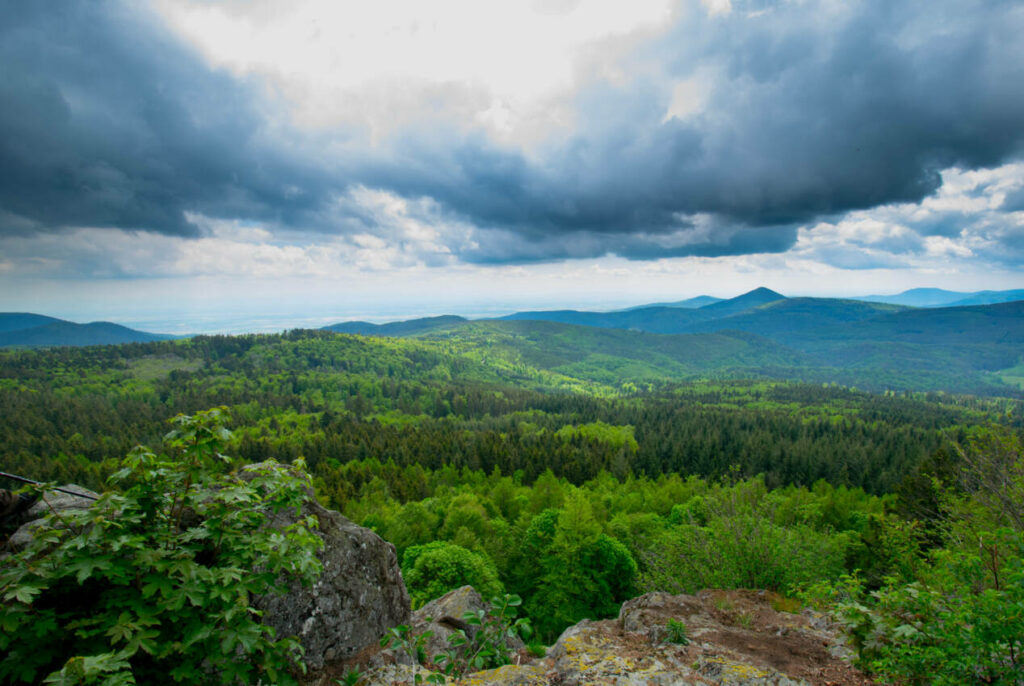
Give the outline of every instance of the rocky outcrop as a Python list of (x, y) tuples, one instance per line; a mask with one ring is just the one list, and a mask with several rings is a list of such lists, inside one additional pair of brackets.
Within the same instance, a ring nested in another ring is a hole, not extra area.
[[(431, 632), (424, 646), (429, 657), (451, 649), (448, 637), (462, 629), (471, 640), (477, 634), (477, 627), (466, 623), (463, 616), (469, 612), (476, 613), (482, 610), (489, 611), (489, 606), (472, 586), (464, 586), (448, 593), (443, 596), (428, 603), (413, 613), (411, 627), (414, 635)], [(508, 651), (512, 653), (517, 653), (525, 648), (525, 644), (517, 637), (512, 637), (507, 640)]]
[[(317, 582), (311, 587), (294, 586), (287, 595), (259, 597), (254, 603), (264, 612), (263, 621), (274, 628), (278, 636), (297, 636), (302, 644), (309, 673), (306, 679), (307, 683), (332, 683), (326, 677), (333, 665), (348, 660), (369, 644), (374, 644), (390, 627), (410, 622), (410, 602), (400, 571), (394, 547), (368, 529), (358, 526), (336, 511), (326, 509), (310, 498), (297, 515), (294, 510), (280, 512), (271, 519), (270, 526), (283, 528), (308, 515), (314, 515), (319, 523), (317, 535), (325, 542), (318, 556), (323, 565), (323, 572)], [(92, 501), (57, 492), (49, 493), (22, 516), (26, 522), (11, 536), (8, 546), (19, 551), (30, 542), (44, 515), (51, 510), (58, 512), (89, 507)], [(95, 497), (95, 493), (73, 485), (62, 488)], [(258, 469), (259, 464), (242, 470), (242, 477), (246, 479), (247, 470)]]
[[(837, 656), (845, 651), (841, 637), (823, 618), (812, 613), (793, 614), (777, 610), (771, 604), (782, 600), (765, 592), (731, 591), (706, 591), (694, 596), (650, 593), (623, 604), (618, 620), (582, 623), (565, 631), (547, 657), (561, 684), (607, 683), (623, 684), (707, 684), (795, 686), (799, 684), (865, 684), (865, 679)], [(671, 641), (682, 637), (669, 631), (670, 620), (685, 624), (685, 643)]]
[[(410, 602), (400, 571), (394, 547), (368, 529), (358, 526), (339, 513), (325, 508), (314, 502), (307, 502), (300, 516), (315, 515), (319, 522), (318, 534), (325, 542), (319, 555), (324, 571), (312, 587), (295, 586), (287, 595), (262, 597), (255, 604), (265, 612), (264, 622), (274, 628), (279, 636), (297, 635), (305, 651), (305, 661), (313, 677), (332, 663), (349, 659), (366, 646), (375, 642), (391, 627), (409, 622)], [(273, 525), (286, 525), (296, 517), (293, 512), (279, 515)]]
[[(604, 684), (622, 686), (726, 685), (731, 686), (851, 686), (872, 683), (845, 661), (850, 656), (838, 628), (817, 613), (806, 610), (795, 614), (783, 611), (784, 601), (772, 593), (752, 591), (705, 591), (694, 596), (651, 593), (624, 603), (617, 620), (583, 621), (567, 629), (544, 657), (530, 664), (512, 665), (468, 675), (461, 683), (518, 686)], [(383, 685), (406, 678), (412, 683), (412, 668), (369, 674), (363, 683)], [(668, 630), (670, 620), (685, 624), (685, 639), (677, 625), (674, 634)]]
[[(306, 587), (297, 584), (284, 596), (271, 595), (256, 600), (256, 606), (264, 612), (264, 622), (274, 628), (279, 636), (297, 636), (305, 652), (304, 659), (309, 671), (308, 683), (328, 683), (325, 675), (333, 665), (347, 661), (368, 645), (372, 645), (391, 627), (410, 622), (410, 600), (401, 575), (395, 548), (370, 530), (355, 524), (338, 512), (319, 505), (311, 495), (298, 514), (291, 510), (277, 513), (270, 522), (270, 526), (283, 528), (309, 515), (315, 516), (319, 523), (317, 534), (324, 544), (318, 556), (323, 565), (323, 573), (314, 585)], [(244, 479), (247, 471), (258, 469), (260, 465), (253, 465), (241, 471)]]

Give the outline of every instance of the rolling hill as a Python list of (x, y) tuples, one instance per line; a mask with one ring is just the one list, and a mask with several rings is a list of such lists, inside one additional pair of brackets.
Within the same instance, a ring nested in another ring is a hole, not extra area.
[(1019, 300), (1024, 300), (1024, 289), (1001, 291), (958, 292), (935, 288), (915, 288), (893, 295), (873, 295), (854, 298), (863, 301), (904, 305), (916, 307), (943, 307), (994, 304)]
[(377, 336), (407, 336), (425, 332), (434, 329), (458, 324), (468, 321), (464, 317), (453, 315), (443, 315), (435, 317), (431, 317), (388, 323), (379, 325), (363, 321), (356, 321), (344, 322), (322, 327), (322, 329), (339, 333), (344, 333)]
[(683, 300), (671, 302), (665, 302), (649, 303), (622, 309), (621, 311), (627, 311), (655, 307), (669, 307), (689, 309), (693, 309), (703, 307), (721, 301), (721, 298), (706, 295), (703, 295)]
[(1019, 290), (1001, 291), (984, 291), (972, 294), (968, 297), (962, 299), (950, 304), (950, 306), (966, 306), (975, 305), (994, 304), (1024, 300), (1024, 288)]
[(706, 316), (703, 312), (703, 308), (689, 309), (661, 306), (614, 312), (587, 312), (571, 310), (528, 312), (520, 312), (500, 318), (506, 321), (545, 321), (601, 328), (622, 329), (668, 334), (685, 332), (692, 323), (703, 320)]
[(559, 311), (521, 312), (501, 318), (507, 320), (551, 321), (596, 327), (626, 329), (666, 334), (705, 333), (727, 330), (743, 331), (769, 337), (795, 330), (811, 330), (836, 323), (862, 320), (907, 308), (885, 304), (824, 298), (787, 298), (767, 288), (760, 288), (731, 299), (719, 301), (694, 309), (687, 309), (659, 306), (604, 313), (567, 310)]
[(768, 288), (761, 287), (731, 299), (721, 301), (699, 308), (701, 313), (712, 318), (723, 317), (787, 299), (786, 297)]
[(167, 340), (175, 338), (174, 336), (144, 332), (108, 322), (97, 322), (81, 324), (45, 316), (26, 313), (0, 313), (0, 347), (34, 347), (102, 345)]
[(22, 330), (62, 321), (59, 319), (47, 316), (30, 313), (0, 313), (0, 333)]
[(510, 368), (530, 367), (578, 379), (612, 385), (679, 379), (737, 368), (750, 369), (765, 367), (797, 367), (814, 364), (814, 359), (800, 352), (755, 335), (742, 332), (670, 335), (542, 321), (483, 320), (422, 334), (417, 338), (448, 341), (462, 352), (469, 352), (491, 364), (502, 363)]
[(815, 336), (817, 331), (839, 324), (864, 321), (881, 315), (899, 312), (908, 309), (901, 306), (857, 301), (822, 298), (784, 298), (746, 309), (730, 308), (734, 313), (691, 324), (688, 328), (689, 333), (729, 330), (746, 331), (788, 343), (809, 336)]
[(519, 363), (571, 377), (612, 384), (634, 381), (670, 380), (705, 374), (761, 376), (810, 381), (832, 381), (874, 389), (941, 390), (994, 394), (1020, 392), (1015, 369), (1024, 362), (1024, 302), (964, 307), (916, 308), (884, 303), (824, 298), (787, 298), (764, 287), (735, 298), (692, 309), (658, 306), (611, 312), (556, 311), (521, 312), (496, 320), (465, 321), (455, 317), (390, 324), (359, 332), (377, 335), (413, 335), (428, 338), (441, 338), (513, 365)]
[(550, 321), (603, 328), (626, 329), (665, 334), (694, 332), (698, 323), (721, 318), (786, 298), (766, 288), (759, 288), (732, 299), (716, 301), (698, 308), (684, 308), (672, 306), (651, 306), (611, 312), (589, 312), (570, 310), (519, 312), (500, 318), (506, 320)]

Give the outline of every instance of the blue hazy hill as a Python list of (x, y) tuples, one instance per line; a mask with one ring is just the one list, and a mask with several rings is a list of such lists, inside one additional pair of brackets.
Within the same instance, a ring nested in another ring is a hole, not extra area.
[(0, 313), (0, 347), (36, 347), (101, 345), (169, 340), (177, 337), (174, 336), (144, 332), (109, 322), (96, 322), (81, 324), (45, 316), (26, 313)]

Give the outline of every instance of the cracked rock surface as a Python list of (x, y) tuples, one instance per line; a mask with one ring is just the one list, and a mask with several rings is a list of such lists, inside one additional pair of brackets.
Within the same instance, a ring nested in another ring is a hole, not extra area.
[[(774, 609), (786, 605), (783, 599), (766, 591), (704, 591), (695, 595), (646, 594), (623, 604), (618, 619), (598, 621), (585, 620), (567, 629), (541, 660), (469, 674), (461, 683), (518, 686), (603, 684), (619, 686), (721, 685), (726, 686), (856, 686), (873, 683), (846, 662), (850, 654), (838, 628), (821, 615), (805, 610), (796, 614)], [(412, 666), (396, 665), (385, 671), (369, 673), (365, 684), (412, 683)], [(687, 643), (668, 642), (668, 620), (685, 623)]]

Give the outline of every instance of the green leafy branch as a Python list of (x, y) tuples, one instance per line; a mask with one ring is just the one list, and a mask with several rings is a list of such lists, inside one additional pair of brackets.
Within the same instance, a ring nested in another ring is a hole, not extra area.
[(219, 452), (229, 436), (226, 410), (222, 408), (176, 418), (167, 440), (171, 455), (161, 457), (140, 446), (123, 459), (109, 482), (121, 492), (107, 491), (90, 508), (50, 514), (27, 548), (7, 559), (0, 573), (0, 680), (5, 683), (102, 684), (110, 685), (174, 681), (188, 683), (293, 683), (292, 671), (303, 671), (301, 646), (294, 637), (277, 637), (252, 604), (255, 596), (285, 592), (295, 580), (311, 584), (322, 568), (315, 554), (322, 543), (315, 532), (316, 520), (305, 516), (281, 530), (268, 525), (271, 514), (290, 508), (298, 513), (310, 490), (310, 480), (301, 463), (289, 467), (270, 462), (252, 467), (241, 474), (227, 474), (229, 460)]

